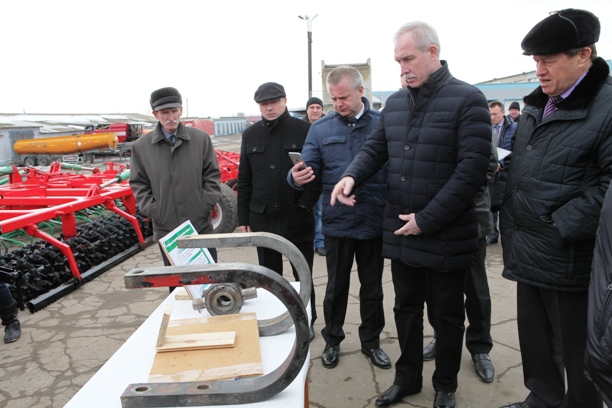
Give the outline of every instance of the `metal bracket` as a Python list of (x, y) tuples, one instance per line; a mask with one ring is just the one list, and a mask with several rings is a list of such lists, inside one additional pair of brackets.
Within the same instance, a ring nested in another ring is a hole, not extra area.
[[(281, 365), (272, 372), (265, 376), (205, 382), (150, 383), (130, 384), (121, 396), (122, 408), (199, 406), (224, 405), (253, 403), (264, 401), (279, 393), (292, 383), (301, 370), (308, 354), (309, 342), (308, 316), (305, 305), (289, 282), (277, 273), (258, 265), (234, 263), (208, 265), (134, 269), (125, 276), (126, 287), (147, 287), (154, 275), (166, 275), (168, 269), (173, 269), (172, 275), (178, 277), (182, 276), (183, 284), (197, 284), (227, 282), (235, 282), (244, 285), (264, 288), (276, 296), (287, 308), (289, 316), (295, 325), (296, 336), (291, 352)], [(260, 332), (262, 328), (260, 320)]]
[[(312, 280), (309, 266), (301, 253), (294, 244), (282, 237), (272, 233), (258, 232), (256, 233), (240, 233), (199, 235), (181, 238), (176, 241), (179, 248), (211, 248), (234, 247), (264, 247), (278, 251), (285, 256), (296, 269), (300, 283), (300, 298), (306, 306), (310, 299), (312, 287)], [(193, 275), (188, 278), (185, 273), (201, 271), (200, 275), (215, 271), (244, 268), (243, 265), (254, 266), (250, 264), (235, 263), (206, 265), (145, 268), (149, 275), (146, 281), (138, 279), (132, 281), (135, 269), (125, 276), (126, 288), (180, 286), (204, 283), (222, 283), (235, 282), (231, 280), (204, 281)], [(289, 313), (286, 312), (276, 317), (258, 321), (260, 336), (271, 336), (281, 333), (293, 325)], [(264, 267), (258, 267), (264, 270), (277, 274)]]

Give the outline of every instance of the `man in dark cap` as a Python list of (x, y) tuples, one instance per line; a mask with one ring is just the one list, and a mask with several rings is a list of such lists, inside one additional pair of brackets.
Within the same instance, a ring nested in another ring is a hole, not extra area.
[[(130, 185), (134, 192), (139, 210), (153, 221), (153, 240), (157, 241), (189, 219), (199, 234), (213, 233), (210, 214), (220, 195), (220, 171), (214, 150), (209, 135), (199, 129), (184, 126), (180, 120), (182, 113), (182, 96), (176, 88), (168, 87), (156, 90), (151, 94), (150, 103), (154, 116), (159, 122), (154, 130), (139, 138), (133, 145), (130, 166)], [(212, 257), (216, 262), (216, 249), (209, 248)], [(162, 255), (165, 266), (170, 264), (163, 250)]]
[(314, 123), (317, 120), (324, 116), (323, 111), (323, 103), (320, 98), (315, 97), (311, 97), (307, 102), (306, 107), (307, 114), (307, 118), (310, 123)]
[(517, 320), (525, 385), (530, 392), (524, 401), (505, 406), (513, 408), (538, 407), (602, 407), (602, 401), (593, 385), (584, 379), (584, 356), (587, 333), (587, 296), (595, 239), (602, 203), (612, 175), (612, 80), (607, 63), (597, 56), (595, 45), (599, 38), (600, 26), (598, 18), (587, 10), (567, 9), (552, 14), (534, 27), (522, 41), (523, 54), (533, 56), (540, 87), (524, 98), (525, 104), (511, 155), (506, 160), (500, 179), (506, 182), (500, 216), (504, 266), (503, 277), (517, 282)]
[[(262, 120), (252, 125), (243, 132), (240, 159), (238, 189), (238, 219), (239, 227), (242, 232), (270, 232), (286, 238), (300, 250), (307, 262), (312, 273), (314, 253), (313, 245), (314, 231), (313, 207), (319, 197), (320, 189), (315, 186), (302, 191), (293, 190), (286, 182), (286, 176), (293, 165), (288, 152), (301, 152), (310, 126), (308, 122), (292, 117), (286, 107), (286, 94), (282, 85), (272, 82), (261, 84), (253, 95), (262, 115)], [(257, 248), (259, 264), (283, 275), (283, 260), (281, 254), (271, 249)], [(314, 330), (312, 326), (316, 320), (315, 293), (313, 285), (311, 297), (311, 312), (310, 337), (314, 339)], [(297, 272), (293, 269), (294, 278), (298, 279)]]
[(520, 120), (520, 106), (518, 102), (515, 101), (510, 104), (508, 111), (508, 116), (517, 124)]

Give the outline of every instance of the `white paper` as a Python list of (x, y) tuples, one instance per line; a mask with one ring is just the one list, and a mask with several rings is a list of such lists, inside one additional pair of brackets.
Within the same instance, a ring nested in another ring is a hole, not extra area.
[(500, 161), (502, 160), (511, 153), (511, 151), (498, 147), (497, 146), (498, 161)]
[[(187, 236), (198, 235), (191, 222), (187, 220), (165, 236), (158, 240), (165, 250), (171, 263), (176, 266), (183, 265), (193, 265), (210, 264), (215, 263), (210, 253), (207, 248), (178, 248), (178, 239)], [(184, 287), (192, 300), (195, 298), (202, 298), (204, 290), (211, 286), (208, 284), (203, 285), (189, 285)]]

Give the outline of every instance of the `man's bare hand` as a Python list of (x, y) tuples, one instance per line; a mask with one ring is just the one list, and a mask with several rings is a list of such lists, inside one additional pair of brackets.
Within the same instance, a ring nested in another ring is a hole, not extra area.
[(251, 229), (250, 225), (243, 225), (239, 226), (240, 231), (244, 233), (248, 233), (252, 232)]
[(418, 226), (416, 220), (415, 213), (409, 214), (400, 214), (399, 217), (402, 220), (407, 222), (403, 227), (399, 229), (394, 232), (395, 235), (402, 235), (406, 236), (411, 235), (420, 235), (422, 232)]
[(306, 184), (314, 180), (315, 177), (314, 172), (311, 167), (302, 168), (304, 163), (298, 163), (293, 166), (291, 172), (294, 183), (299, 186)]
[(343, 204), (349, 206), (353, 206), (356, 202), (354, 195), (348, 195), (352, 192), (355, 182), (352, 177), (344, 177), (336, 184), (331, 194), (331, 198), (330, 203), (333, 207), (335, 205), (336, 199)]

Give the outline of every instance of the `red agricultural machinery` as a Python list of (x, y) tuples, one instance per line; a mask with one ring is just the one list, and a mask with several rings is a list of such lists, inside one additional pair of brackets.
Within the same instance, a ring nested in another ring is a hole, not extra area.
[[(0, 183), (0, 242), (4, 245), (5, 253), (0, 256), (0, 280), (7, 282), (21, 306), (26, 305), (31, 312), (35, 312), (143, 249), (146, 243), (145, 238), (151, 235), (148, 220), (137, 214), (134, 195), (128, 183), (129, 171), (113, 163), (106, 163), (106, 171), (63, 163), (53, 162), (47, 172), (34, 168), (0, 167), (0, 174), (7, 176)], [(58, 236), (53, 236), (56, 229), (61, 231)], [(9, 252), (15, 245), (20, 248)]]
[[(110, 162), (105, 163), (106, 170), (72, 164), (54, 162), (47, 168), (28, 167), (24, 168), (12, 166), (0, 168), (0, 197), (0, 242), (4, 248), (3, 255), (0, 246), (0, 281), (6, 282), (23, 309), (25, 304), (32, 313), (39, 310), (143, 249), (151, 232), (149, 220), (138, 214), (134, 195), (129, 184), (129, 166)], [(221, 196), (211, 215), (215, 233), (233, 232), (237, 226), (237, 205), (236, 194), (239, 154), (225, 151), (216, 151), (221, 173)]]

